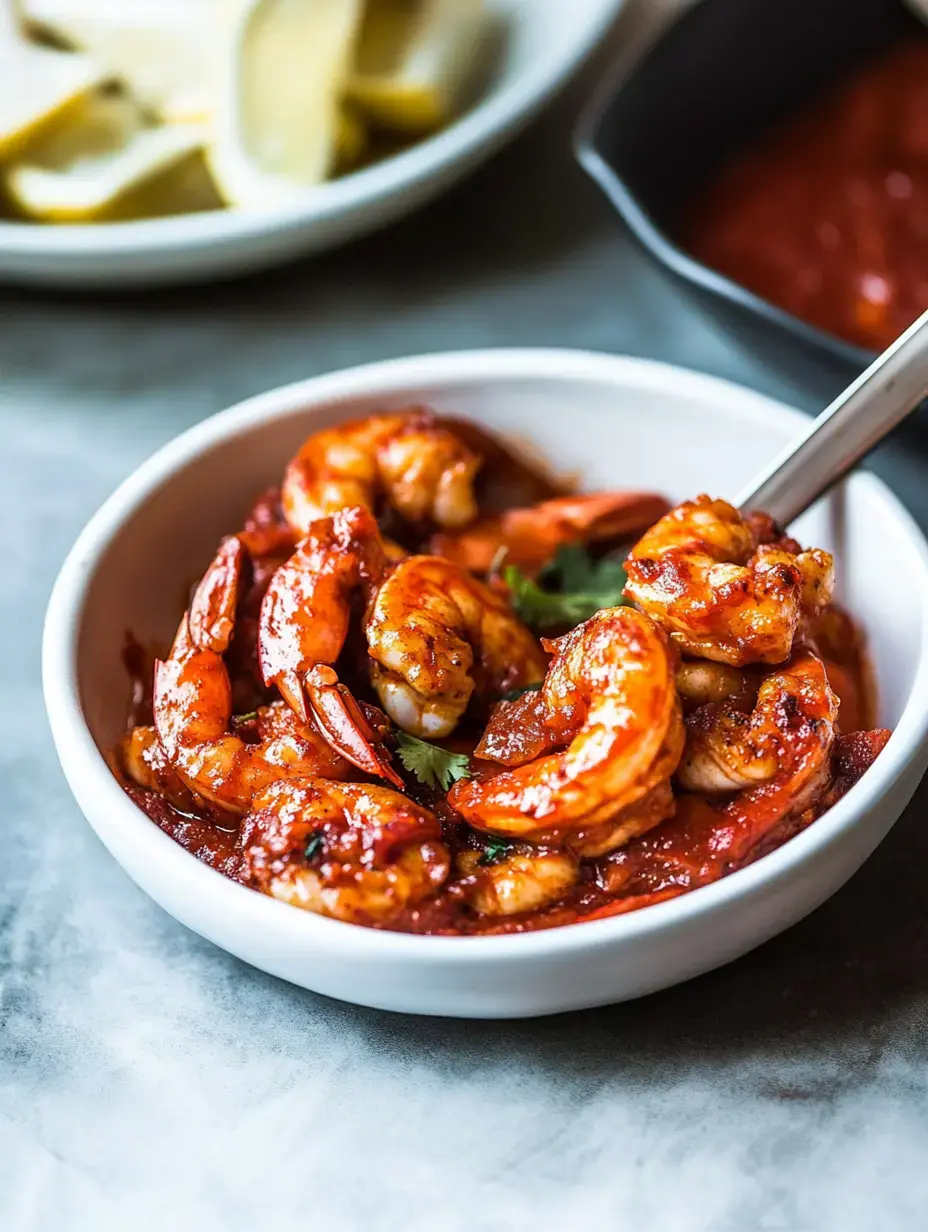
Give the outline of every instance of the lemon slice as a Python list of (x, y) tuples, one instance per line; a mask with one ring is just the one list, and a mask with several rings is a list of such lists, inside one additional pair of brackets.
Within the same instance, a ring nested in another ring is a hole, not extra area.
[(367, 126), (355, 108), (345, 106), (339, 109), (335, 138), (335, 160), (338, 170), (349, 170), (356, 167), (364, 161), (370, 146), (370, 134)]
[(98, 64), (86, 56), (57, 51), (31, 44), (21, 37), (8, 5), (0, 4), (0, 158), (5, 159), (14, 156), (49, 124), (55, 121), (89, 91), (97, 87), (106, 75)]
[(362, 14), (361, 0), (248, 0), (228, 29), (229, 52), (220, 59), (225, 68), (220, 90), (214, 139), (208, 151), (209, 164), (220, 193), (228, 204), (257, 208), (327, 179), (337, 158), (340, 131), (345, 141), (340, 100)]
[(8, 167), (5, 188), (14, 205), (27, 216), (46, 221), (91, 221), (112, 211), (124, 196), (174, 167), (203, 146), (203, 133), (191, 124), (146, 127), (136, 104), (126, 97), (99, 95), (84, 100), (63, 125), (28, 146), (28, 159)]
[(404, 133), (421, 134), (440, 128), (452, 118), (478, 65), (491, 22), (482, 0), (369, 0), (358, 42), (354, 66), (346, 87), (347, 96), (377, 123)]
[(212, 112), (211, 65), (214, 13), (208, 0), (21, 0), (22, 13), (34, 28), (90, 55), (114, 76), (122, 80), (140, 103), (165, 122), (205, 122)]

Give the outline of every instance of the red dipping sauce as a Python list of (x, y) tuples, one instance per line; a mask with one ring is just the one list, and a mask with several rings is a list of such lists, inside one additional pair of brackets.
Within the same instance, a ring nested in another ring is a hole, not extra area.
[(865, 348), (882, 350), (928, 307), (928, 38), (918, 38), (899, 45), (737, 157), (714, 178), (684, 225), (682, 239), (689, 250), (700, 260), (810, 324)]

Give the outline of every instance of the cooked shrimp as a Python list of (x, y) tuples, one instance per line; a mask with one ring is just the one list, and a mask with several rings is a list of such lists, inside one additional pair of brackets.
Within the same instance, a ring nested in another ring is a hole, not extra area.
[(474, 910), (481, 915), (511, 915), (536, 910), (555, 902), (579, 881), (580, 863), (570, 853), (562, 851), (537, 852), (527, 849), (505, 854), (501, 858), (487, 864), (480, 851), (462, 851), (457, 858), (457, 868), (466, 877), (463, 887)]
[(289, 523), (303, 535), (315, 520), (354, 506), (372, 510), (381, 493), (402, 516), (414, 524), (429, 520), (442, 527), (459, 528), (476, 519), (477, 507), (472, 486), (481, 460), (431, 414), (420, 408), (347, 422), (310, 436), (287, 468), (281, 494), (284, 513)]
[(437, 533), (431, 540), (430, 551), (477, 573), (487, 573), (500, 558), (531, 575), (537, 573), (562, 546), (626, 539), (648, 528), (668, 510), (668, 502), (660, 495), (630, 491), (620, 491), (563, 496), (526, 508), (510, 509), (496, 516), (482, 517), (459, 533)]
[(821, 660), (809, 652), (801, 652), (788, 664), (770, 674), (761, 684), (753, 710), (749, 714), (736, 699), (701, 706), (686, 719), (687, 736), (684, 753), (676, 774), (677, 783), (687, 791), (706, 794), (725, 793), (768, 782), (780, 773), (785, 762), (793, 755), (796, 733), (795, 716), (804, 716), (829, 749), (834, 736), (839, 704)]
[(827, 791), (832, 774), (831, 755), (835, 740), (837, 702), (820, 659), (808, 652), (800, 652), (786, 667), (774, 673), (762, 687), (770, 689), (763, 702), (769, 727), (770, 746), (775, 750), (776, 766), (772, 775), (743, 789), (725, 805), (716, 807), (697, 795), (679, 795), (675, 817), (607, 858), (601, 867), (602, 883), (610, 892), (644, 896), (685, 890), (713, 881), (749, 859), (786, 825), (814, 817), (813, 810)]
[(760, 685), (768, 668), (761, 664), (739, 669), (727, 664), (705, 660), (682, 660), (677, 667), (675, 682), (683, 707), (684, 716), (688, 716), (698, 709), (710, 703), (729, 703), (738, 709), (750, 712), (754, 705)]
[(450, 735), (475, 692), (494, 694), (542, 681), (547, 662), (535, 637), (515, 615), (507, 601), (460, 567), (438, 557), (413, 556), (398, 564), (379, 587), (364, 624), (372, 661), (371, 680), (386, 711), (406, 732), (434, 739)]
[(779, 663), (788, 658), (801, 621), (812, 617), (829, 603), (833, 587), (833, 560), (829, 553), (816, 549), (796, 553), (777, 543), (757, 543), (758, 520), (746, 521), (729, 503), (701, 496), (674, 509), (641, 538), (627, 558), (627, 594), (690, 655), (738, 666), (753, 663)]
[(259, 795), (241, 829), (245, 870), (254, 886), (266, 894), (300, 908), (355, 923), (381, 926), (437, 891), (449, 874), (450, 857), (434, 815), (396, 792), (380, 786), (332, 783), (315, 777), (275, 783)]
[(195, 812), (198, 802), (196, 796), (176, 772), (160, 743), (155, 728), (151, 726), (136, 726), (121, 740), (118, 751), (119, 766), (137, 786), (157, 793), (182, 812)]
[(295, 553), (274, 573), (262, 602), (258, 634), (259, 661), (265, 685), (275, 685), (296, 714), (306, 723), (312, 716), (334, 749), (365, 772), (385, 777), (399, 786), (403, 786), (355, 700), (339, 681), (333, 667), (342, 650), (348, 632), (351, 595), (357, 590), (372, 587), (388, 565), (373, 515), (356, 507), (315, 522)]
[(203, 578), (180, 625), (168, 659), (155, 664), (153, 703), (154, 721), (159, 741), (171, 765), (188, 788), (210, 803), (232, 813), (246, 813), (255, 794), (277, 778), (313, 774), (335, 779), (347, 776), (348, 766), (310, 724), (285, 720), (281, 709), (264, 708), (268, 725), (261, 727), (253, 744), (231, 730), (232, 696), (229, 674), (223, 657), (232, 635), (244, 553), (240, 540), (226, 539)]
[(549, 743), (559, 750), (489, 778), (460, 781), (449, 792), (449, 802), (475, 829), (564, 846), (579, 855), (596, 855), (608, 850), (667, 816), (674, 806), (669, 790), (660, 790), (676, 768), (684, 744), (680, 704), (674, 686), (675, 655), (664, 633), (643, 614), (626, 607), (604, 610), (557, 641), (543, 643), (554, 653), (539, 698)]

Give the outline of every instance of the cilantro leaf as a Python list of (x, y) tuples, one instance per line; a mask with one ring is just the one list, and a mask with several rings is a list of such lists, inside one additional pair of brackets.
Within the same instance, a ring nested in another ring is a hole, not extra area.
[(324, 844), (324, 836), (322, 831), (317, 829), (312, 832), (307, 842), (304, 852), (305, 859), (310, 862), (320, 853)]
[(447, 791), (454, 782), (470, 777), (469, 755), (453, 753), (403, 732), (396, 730), (398, 756), (404, 767), (424, 785)]
[(504, 569), (504, 579), (512, 594), (513, 606), (526, 623), (538, 629), (577, 625), (604, 608), (622, 605), (624, 601), (623, 593), (626, 577), (622, 563), (612, 560), (595, 561), (582, 547), (574, 545), (560, 548), (555, 556), (542, 571), (537, 582), (525, 577), (515, 565)]
[(249, 722), (258, 718), (258, 711), (256, 710), (250, 712), (233, 716), (233, 722), (236, 724), (243, 724)]
[(569, 545), (561, 547), (542, 571), (542, 580), (554, 584), (566, 593), (590, 594), (609, 600), (602, 606), (617, 606), (620, 602), (627, 577), (622, 561), (607, 558), (596, 560), (580, 545)]
[(481, 866), (485, 867), (499, 862), (508, 852), (511, 844), (508, 840), (494, 836), (489, 836), (486, 841), (481, 855), (477, 862)]

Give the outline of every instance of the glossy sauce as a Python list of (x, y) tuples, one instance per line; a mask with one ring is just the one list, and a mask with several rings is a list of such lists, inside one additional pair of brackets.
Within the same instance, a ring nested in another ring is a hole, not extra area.
[(698, 259), (810, 324), (865, 348), (882, 350), (928, 307), (928, 38), (915, 37), (898, 46), (737, 157), (716, 176), (682, 228), (681, 239)]

